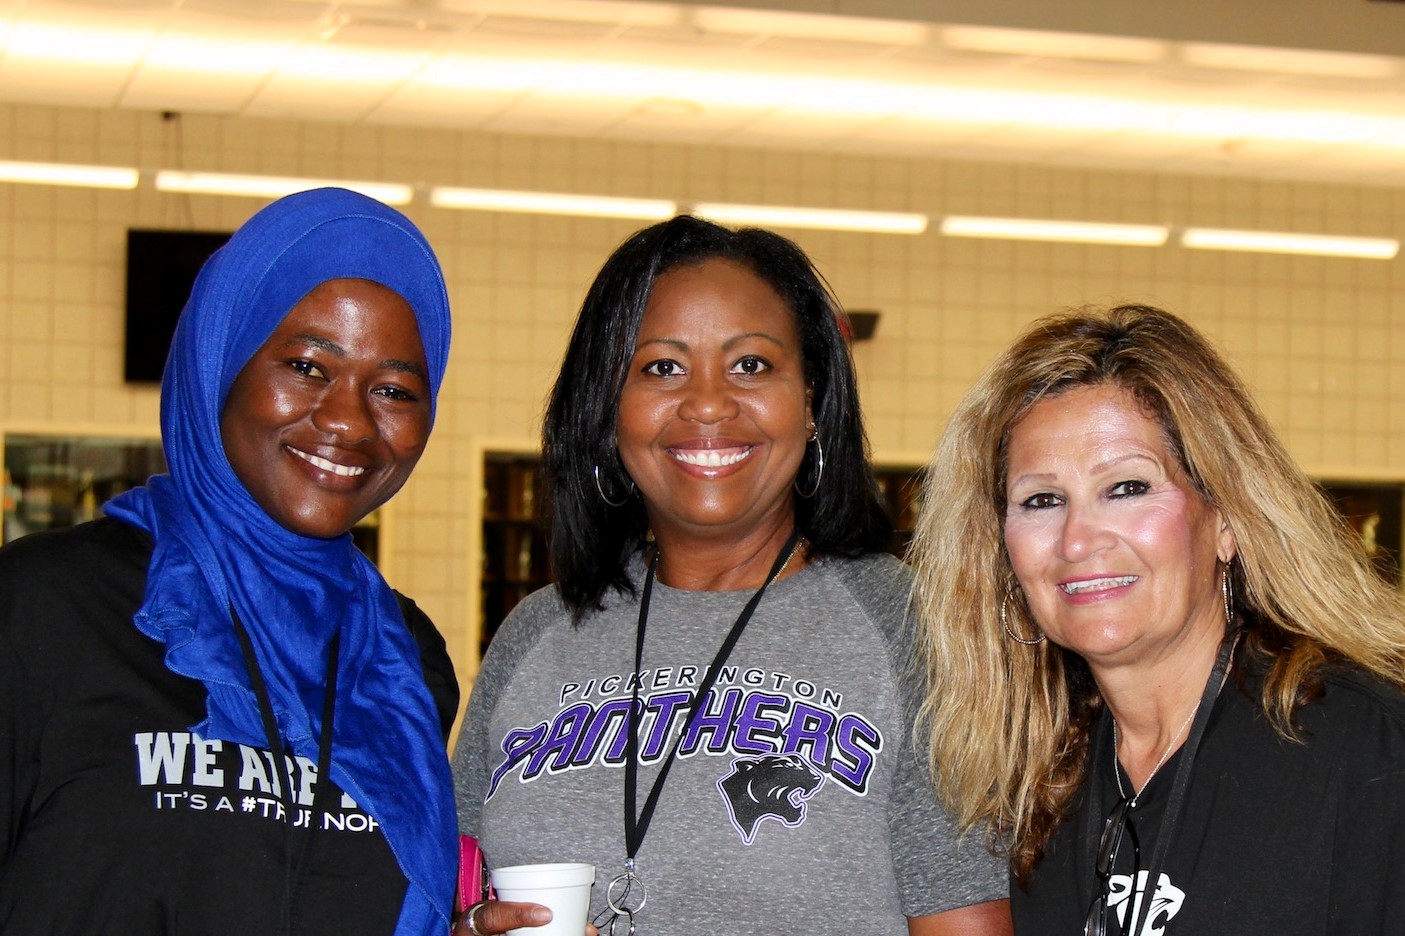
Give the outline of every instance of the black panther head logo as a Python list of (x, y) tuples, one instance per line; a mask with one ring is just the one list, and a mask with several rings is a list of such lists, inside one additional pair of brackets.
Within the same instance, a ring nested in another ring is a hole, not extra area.
[(746, 845), (752, 844), (758, 824), (764, 819), (773, 818), (788, 826), (797, 826), (804, 820), (807, 800), (821, 787), (824, 777), (800, 755), (790, 754), (738, 758), (733, 761), (732, 772), (719, 780), (717, 784), (728, 806), (734, 824)]

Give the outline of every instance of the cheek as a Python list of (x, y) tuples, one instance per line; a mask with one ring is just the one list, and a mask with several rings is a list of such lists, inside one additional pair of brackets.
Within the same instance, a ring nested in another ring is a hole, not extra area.
[(661, 411), (664, 405), (652, 402), (627, 393), (622, 397), (617, 413), (616, 441), (622, 458), (627, 458), (636, 454), (636, 450), (646, 445), (657, 433), (662, 421)]
[(1119, 519), (1120, 537), (1125, 541), (1132, 544), (1148, 563), (1163, 566), (1175, 562), (1183, 563), (1192, 557), (1195, 547), (1195, 527), (1184, 503), (1169, 502), (1161, 505), (1149, 505), (1143, 509), (1128, 513)]
[(1006, 550), (1016, 577), (1024, 581), (1036, 575), (1040, 567), (1051, 557), (1056, 533), (1049, 523), (1023, 518), (1007, 518), (1004, 525), (1004, 539)]
[(427, 444), (430, 431), (430, 421), (428, 407), (411, 413), (394, 414), (381, 420), (381, 432), (401, 458), (409, 458), (412, 464), (417, 460)]

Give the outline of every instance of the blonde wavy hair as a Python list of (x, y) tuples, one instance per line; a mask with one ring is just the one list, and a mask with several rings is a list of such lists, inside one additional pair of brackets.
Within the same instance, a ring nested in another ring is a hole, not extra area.
[[(1179, 318), (1158, 309), (1133, 305), (1060, 314), (1035, 322), (985, 373), (957, 407), (928, 468), (912, 551), (920, 660), (928, 687), (918, 731), (930, 738), (931, 768), (943, 798), (966, 830), (986, 823), (997, 847), (1008, 852), (1017, 881), (1025, 883), (1084, 780), (1089, 734), (1103, 703), (1083, 659), (1048, 642), (1026, 647), (1005, 636), (1000, 610), (1015, 581), (1003, 541), (1007, 439), (1011, 429), (1038, 401), (1076, 387), (1111, 384), (1130, 392), (1162, 426), (1169, 449), (1200, 496), (1227, 519), (1239, 548), (1231, 569), (1237, 610), (1247, 629), (1239, 653), (1256, 655), (1267, 673), (1258, 704), (1278, 732), (1292, 738), (1294, 712), (1321, 692), (1320, 669), (1329, 660), (1347, 660), (1405, 689), (1405, 612), (1400, 597), (1372, 569), (1358, 538), (1312, 481), (1297, 467), (1240, 380), (1204, 337)], [(1026, 637), (1039, 633), (1023, 600), (1011, 598), (1006, 609), (1011, 630)]]

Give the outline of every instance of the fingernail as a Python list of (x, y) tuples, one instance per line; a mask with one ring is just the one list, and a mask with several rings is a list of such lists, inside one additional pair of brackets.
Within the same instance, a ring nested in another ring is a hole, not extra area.
[(549, 923), (552, 919), (553, 915), (550, 909), (542, 906), (536, 906), (531, 912), (531, 918), (534, 923), (539, 924)]

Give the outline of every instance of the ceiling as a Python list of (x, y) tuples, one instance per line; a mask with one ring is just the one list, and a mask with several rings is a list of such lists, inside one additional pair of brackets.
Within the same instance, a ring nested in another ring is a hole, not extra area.
[(1009, 0), (736, 0), (744, 6), (572, 0), (0, 0), (0, 100), (59, 105), (461, 128), (492, 132), (986, 159), (1289, 178), (1405, 186), (1405, 3), (1376, 0)]

